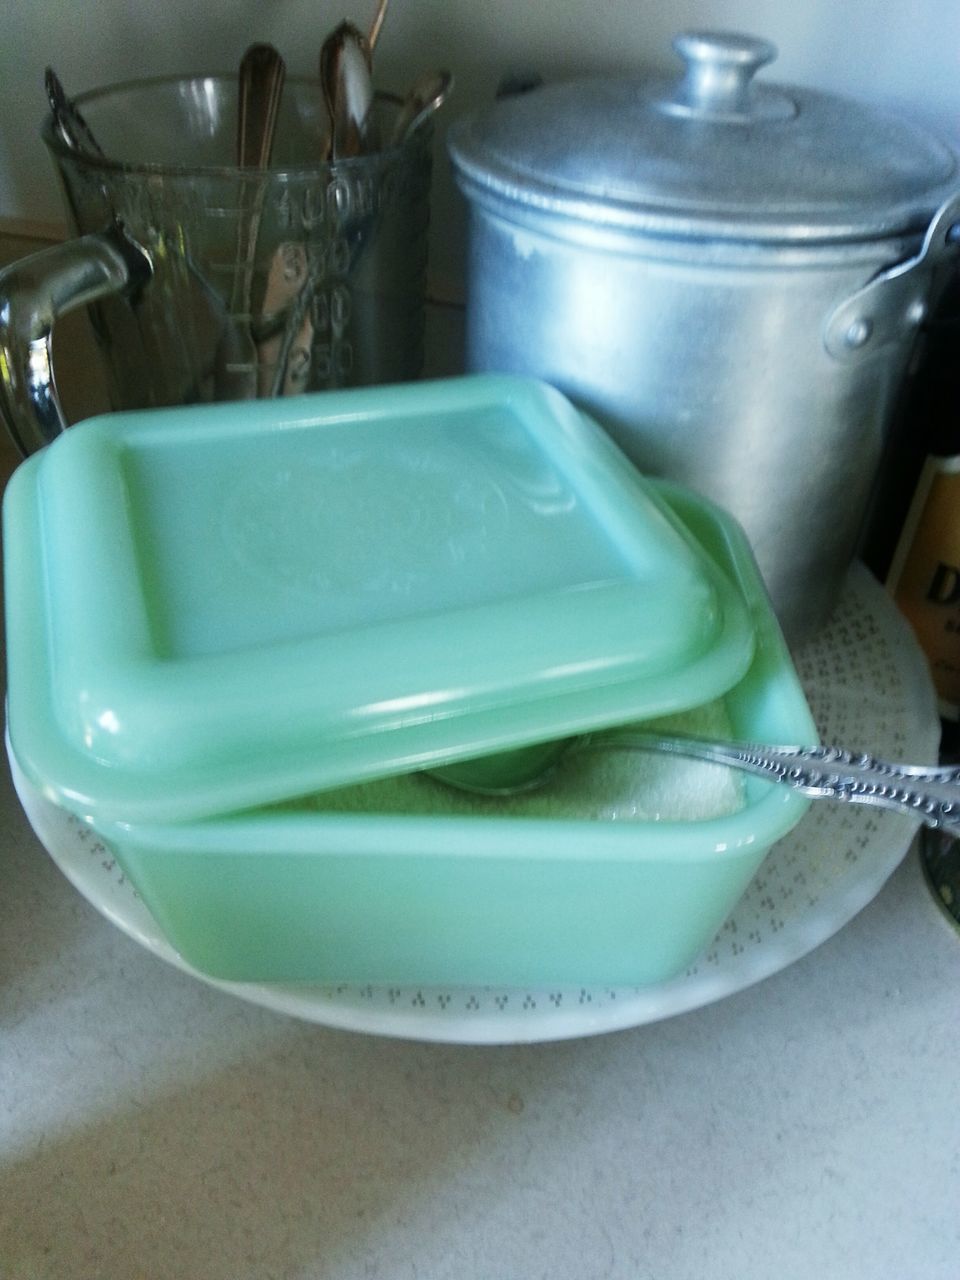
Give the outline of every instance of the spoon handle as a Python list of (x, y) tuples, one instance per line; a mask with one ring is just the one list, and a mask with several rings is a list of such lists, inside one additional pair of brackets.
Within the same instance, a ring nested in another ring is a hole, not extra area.
[(277, 115), (285, 77), (285, 65), (281, 56), (273, 46), (261, 43), (250, 46), (244, 55), (239, 68), (237, 140), (237, 163), (240, 168), (265, 169), (269, 164), (276, 127)]
[(389, 0), (378, 0), (376, 11), (370, 25), (367, 37), (368, 44), (371, 52), (374, 50), (382, 28), (388, 6)]
[(673, 753), (738, 769), (794, 788), (811, 797), (831, 799), (893, 810), (919, 819), (925, 827), (960, 833), (960, 768), (953, 766), (918, 766), (881, 761), (873, 756), (830, 746), (772, 746), (757, 744), (723, 743), (697, 738), (634, 730), (604, 737), (588, 737), (584, 749), (634, 749)]
[(424, 73), (416, 80), (406, 96), (395, 119), (390, 139), (391, 145), (401, 146), (422, 126), (420, 125), (443, 105), (453, 86), (453, 76), (448, 70)]
[(371, 53), (367, 38), (350, 21), (344, 20), (331, 32), (322, 45), (319, 58), (319, 75), (323, 94), (330, 118), (329, 160), (333, 162), (376, 149), (373, 122), (374, 91), (371, 76)]

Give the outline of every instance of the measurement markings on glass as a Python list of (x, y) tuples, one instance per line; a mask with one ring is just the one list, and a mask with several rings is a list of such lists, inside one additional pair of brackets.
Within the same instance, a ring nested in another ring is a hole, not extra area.
[(240, 209), (235, 206), (228, 206), (204, 205), (202, 209), (203, 215), (213, 218), (230, 219), (237, 220), (240, 216)]

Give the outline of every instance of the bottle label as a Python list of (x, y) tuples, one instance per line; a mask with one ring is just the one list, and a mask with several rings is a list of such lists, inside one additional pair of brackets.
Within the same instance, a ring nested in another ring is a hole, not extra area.
[(924, 465), (888, 575), (887, 586), (914, 631), (930, 663), (942, 715), (954, 720), (960, 717), (960, 455), (949, 457), (929, 457)]

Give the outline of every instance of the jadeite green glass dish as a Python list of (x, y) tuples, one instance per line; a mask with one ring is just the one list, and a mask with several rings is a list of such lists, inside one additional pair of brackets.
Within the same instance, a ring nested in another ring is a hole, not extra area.
[[(188, 825), (105, 825), (101, 832), (173, 945), (198, 969), (222, 978), (241, 980), (486, 985), (642, 984), (660, 982), (683, 971), (711, 942), (775, 842), (797, 824), (810, 803), (797, 792), (748, 778), (740, 811), (707, 821), (641, 822), (498, 817), (494, 800), (488, 818), (322, 812), (323, 800)], [(669, 491), (671, 502), (741, 585), (756, 625), (758, 641), (749, 671), (724, 698), (735, 736), (766, 741), (817, 741), (810, 713), (739, 528), (694, 499)]]
[(64, 807), (91, 818), (172, 943), (195, 968), (229, 980), (449, 984), (648, 983), (679, 973), (712, 939), (774, 842), (796, 824), (808, 805), (797, 793), (749, 778), (740, 810), (705, 821), (640, 822), (526, 818), (469, 815), (324, 812), (322, 794), (305, 803), (296, 797), (352, 781), (519, 747), (722, 698), (736, 737), (773, 741), (815, 741), (812, 719), (740, 527), (704, 502), (673, 487), (641, 481), (602, 434), (546, 388), (516, 379), (482, 378), (282, 402), (127, 416), (83, 424), (18, 470), (4, 502), (9, 734), (18, 765)]
[(522, 748), (590, 728), (690, 706), (729, 689), (749, 664), (754, 634), (742, 599), (604, 435), (557, 393), (532, 380), (480, 376), (425, 384), (103, 417), (69, 431), (17, 470), (4, 498), (10, 734), (24, 772), (70, 809), (102, 819), (170, 822), (200, 818), (349, 782)]

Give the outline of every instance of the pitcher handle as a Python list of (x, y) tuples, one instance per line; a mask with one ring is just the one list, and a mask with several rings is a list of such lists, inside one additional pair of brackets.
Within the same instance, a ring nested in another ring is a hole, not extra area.
[(54, 245), (15, 262), (0, 271), (0, 419), (23, 457), (46, 445), (67, 427), (56, 388), (51, 349), (52, 330), (57, 318), (75, 308), (115, 293), (133, 297), (153, 275), (149, 255), (117, 223), (103, 233), (94, 233)]

